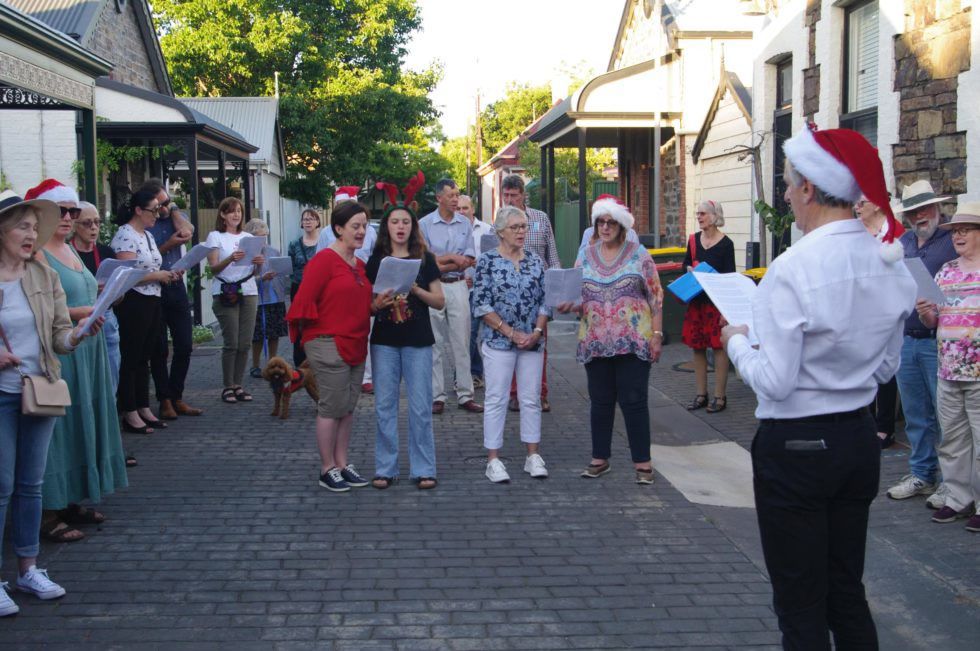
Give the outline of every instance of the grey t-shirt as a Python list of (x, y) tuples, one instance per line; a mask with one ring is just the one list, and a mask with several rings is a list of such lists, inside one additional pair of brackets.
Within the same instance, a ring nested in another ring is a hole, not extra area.
[(40, 374), (42, 371), (40, 363), (40, 343), (35, 318), (19, 280), (7, 282), (0, 282), (0, 289), (3, 293), (0, 314), (0, 322), (13, 354), (21, 360), (20, 369), (11, 367), (0, 370), (0, 391), (18, 394), (22, 392), (20, 373), (29, 374)]

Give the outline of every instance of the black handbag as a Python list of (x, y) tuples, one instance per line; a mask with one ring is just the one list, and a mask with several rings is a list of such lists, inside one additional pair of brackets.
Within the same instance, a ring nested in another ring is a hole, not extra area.
[(243, 294), (242, 285), (251, 278), (255, 274), (249, 274), (248, 276), (240, 280), (232, 282), (227, 282), (218, 278), (221, 282), (218, 296), (220, 304), (225, 307), (237, 307)]

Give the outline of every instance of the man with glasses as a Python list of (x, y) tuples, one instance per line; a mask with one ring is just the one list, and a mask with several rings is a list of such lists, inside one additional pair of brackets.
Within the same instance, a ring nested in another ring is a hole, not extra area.
[[(926, 327), (914, 310), (905, 322), (901, 361), (896, 377), (905, 421), (905, 429), (910, 447), (909, 460), (910, 472), (897, 484), (888, 489), (887, 495), (895, 500), (907, 499), (919, 495), (928, 495), (927, 506), (936, 509), (943, 507), (943, 487), (937, 487), (938, 462), (937, 449), (941, 437), (936, 408), (938, 373), (938, 355), (935, 329)], [(941, 216), (939, 205), (951, 198), (936, 195), (928, 180), (919, 180), (903, 188), (901, 204), (892, 207), (896, 214), (903, 213), (911, 228), (900, 239), (906, 258), (919, 257), (933, 277), (945, 263), (957, 257), (949, 231), (938, 228)]]
[[(191, 308), (184, 282), (165, 283), (161, 287), (161, 309), (165, 327), (161, 329), (161, 336), (151, 358), (151, 372), (160, 406), (159, 413), (161, 419), (174, 420), (179, 416), (200, 416), (204, 410), (189, 406), (182, 398), (192, 350), (192, 325)], [(158, 218), (154, 226), (148, 230), (154, 238), (162, 257), (162, 270), (170, 270), (172, 265), (181, 258), (183, 245), (189, 243), (194, 231), (193, 225), (171, 203), (170, 198), (162, 182), (158, 179), (148, 179), (140, 189), (155, 192), (158, 205)], [(173, 347), (173, 357), (168, 371), (168, 329)]]

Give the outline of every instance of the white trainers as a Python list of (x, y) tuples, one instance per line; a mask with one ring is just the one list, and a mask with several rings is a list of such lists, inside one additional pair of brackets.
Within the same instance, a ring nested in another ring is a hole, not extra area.
[(66, 592), (64, 588), (49, 579), (46, 570), (39, 569), (32, 565), (25, 574), (18, 577), (16, 585), (17, 589), (21, 591), (31, 593), (43, 600), (48, 600), (58, 598), (64, 596)]
[(903, 477), (901, 481), (897, 484), (888, 489), (887, 494), (889, 498), (900, 500), (910, 498), (917, 495), (930, 495), (934, 493), (936, 489), (935, 483), (926, 482), (911, 474)]
[(486, 475), (489, 480), (494, 483), (504, 483), (510, 481), (510, 477), (506, 470), (505, 465), (498, 459), (493, 459), (487, 464)]
[(548, 477), (548, 471), (542, 457), (539, 454), (535, 453), (527, 456), (524, 466), (524, 471), (530, 474), (531, 478), (544, 478)]
[(948, 487), (945, 482), (941, 482), (936, 489), (934, 493), (927, 498), (926, 503), (927, 508), (938, 510), (946, 505), (946, 498), (949, 493)]
[(16, 614), (19, 612), (19, 608), (15, 602), (11, 598), (8, 593), (8, 583), (4, 582), (0, 582), (0, 617), (4, 617)]

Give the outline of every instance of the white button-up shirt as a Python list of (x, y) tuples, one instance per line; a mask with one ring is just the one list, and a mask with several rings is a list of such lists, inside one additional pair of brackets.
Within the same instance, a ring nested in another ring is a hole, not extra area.
[[(366, 228), (365, 237), (361, 247), (355, 250), (354, 256), (366, 263), (371, 256), (377, 240), (377, 232), (373, 225), (368, 223)], [(332, 228), (329, 224), (325, 228), (321, 229), (321, 233), (318, 239), (317, 254), (331, 245), (337, 239)]]
[(753, 300), (754, 327), (760, 344), (758, 349), (752, 348), (744, 335), (733, 336), (728, 343), (728, 354), (746, 383), (753, 389), (759, 399), (755, 417), (785, 419), (856, 410), (871, 403), (878, 383), (889, 380), (898, 368), (902, 337), (902, 324), (914, 308), (917, 287), (903, 263), (887, 264), (879, 254), (879, 243), (857, 219), (834, 221), (807, 234), (771, 264)]

